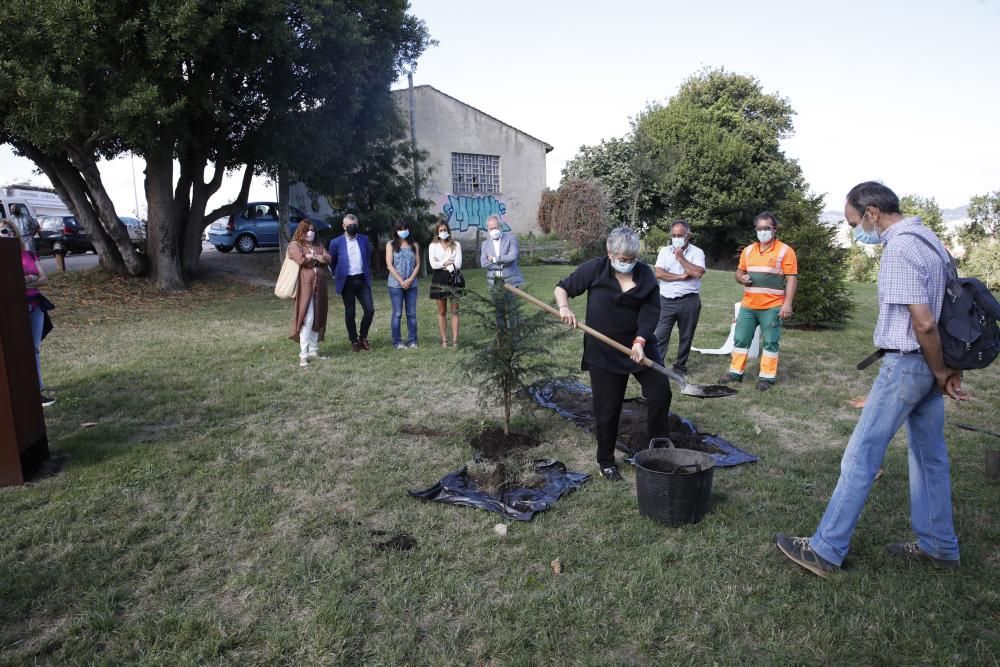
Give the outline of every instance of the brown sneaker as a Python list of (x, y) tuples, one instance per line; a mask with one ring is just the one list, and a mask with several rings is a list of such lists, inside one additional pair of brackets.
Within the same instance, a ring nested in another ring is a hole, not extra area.
[(362, 349), (366, 351), (370, 351), (371, 347), (369, 342), (366, 338), (363, 338), (359, 339), (359, 344), (361, 348)]
[(913, 561), (928, 563), (939, 569), (958, 569), (960, 566), (960, 559), (951, 560), (935, 558), (920, 549), (918, 545), (915, 543), (891, 543), (887, 545), (887, 550), (892, 554)]
[(358, 352), (362, 349), (360, 343), (358, 342), (352, 342), (351, 347), (352, 352)]

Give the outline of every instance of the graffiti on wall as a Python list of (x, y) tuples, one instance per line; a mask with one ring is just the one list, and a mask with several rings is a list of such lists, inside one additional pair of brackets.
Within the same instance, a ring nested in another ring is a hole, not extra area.
[(464, 232), (470, 228), (479, 228), (485, 231), (487, 227), (487, 219), (494, 214), (500, 217), (502, 229), (510, 232), (510, 226), (502, 219), (507, 211), (506, 205), (491, 195), (483, 196), (457, 196), (449, 194), (441, 209), (447, 217), (447, 221), (451, 229)]

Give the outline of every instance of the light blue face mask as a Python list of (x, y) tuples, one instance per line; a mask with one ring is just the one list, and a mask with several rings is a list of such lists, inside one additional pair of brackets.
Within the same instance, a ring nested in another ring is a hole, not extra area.
[(854, 239), (863, 244), (876, 244), (881, 243), (880, 234), (877, 228), (871, 231), (868, 231), (863, 228), (863, 222), (867, 214), (865, 214), (862, 218), (860, 223), (854, 227), (853, 233)]
[(402, 239), (407, 239), (410, 233), (409, 230), (403, 229), (405, 230), (400, 230), (397, 232), (398, 236)]
[(687, 240), (686, 237), (672, 237), (671, 240), (672, 247), (676, 249), (683, 248), (686, 244)]
[(621, 262), (617, 260), (611, 259), (611, 267), (617, 272), (624, 274), (630, 274), (633, 270), (637, 262), (637, 259), (630, 262)]
[(774, 230), (770, 229), (758, 229), (756, 233), (758, 239), (761, 243), (765, 243), (769, 242), (773, 239), (774, 235)]

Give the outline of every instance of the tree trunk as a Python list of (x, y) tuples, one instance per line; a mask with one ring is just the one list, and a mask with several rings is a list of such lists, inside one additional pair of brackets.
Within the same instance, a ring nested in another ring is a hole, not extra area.
[(161, 289), (170, 290), (182, 290), (186, 287), (181, 268), (181, 248), (178, 236), (178, 229), (180, 222), (175, 206), (173, 186), (173, 157), (170, 148), (158, 147), (144, 156), (147, 164), (144, 184), (149, 216), (147, 227), (148, 238), (147, 248), (152, 276)]
[(278, 197), (279, 219), (279, 250), (278, 257), (279, 267), (283, 263), (287, 250), (287, 245), (290, 240), (287, 236), (290, 217), (289, 188), (289, 171), (287, 166), (283, 165), (279, 168), (278, 175)]
[(46, 154), (37, 147), (23, 142), (13, 142), (14, 146), (26, 157), (34, 162), (50, 180), (60, 197), (83, 228), (99, 257), (104, 269), (125, 277), (129, 273), (117, 246), (104, 229), (94, 208), (93, 201), (86, 183), (66, 156)]
[(129, 273), (133, 275), (144, 275), (147, 270), (147, 260), (137, 252), (127, 231), (117, 215), (115, 207), (105, 188), (98, 167), (92, 155), (70, 155), (71, 162), (79, 171), (88, 188), (91, 199), (105, 229), (117, 248)]

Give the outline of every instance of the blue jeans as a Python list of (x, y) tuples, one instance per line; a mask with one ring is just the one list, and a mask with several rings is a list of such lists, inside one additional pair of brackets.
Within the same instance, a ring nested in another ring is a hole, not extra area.
[(44, 312), (37, 308), (28, 312), (30, 320), (32, 337), (34, 345), (34, 353), (37, 375), (40, 391), (45, 389), (40, 368), (40, 349), (44, 320)]
[(407, 289), (388, 287), (392, 307), (391, 322), (391, 330), (392, 342), (394, 346), (401, 343), (401, 321), (405, 302), (405, 307), (409, 337), (407, 342), (414, 345), (417, 341), (417, 321), (416, 310), (418, 294), (418, 288), (414, 285)]
[(959, 559), (959, 548), (953, 525), (949, 460), (944, 435), (944, 415), (943, 396), (937, 388), (935, 379), (922, 354), (889, 353), (884, 358), (861, 415), (843, 456), (839, 481), (810, 545), (823, 558), (838, 565), (842, 563), (848, 551), (850, 540), (877, 472), (882, 463), (890, 440), (905, 421), (908, 443), (911, 522), (920, 549), (935, 558), (953, 560)]

